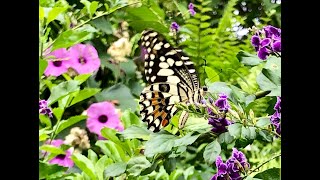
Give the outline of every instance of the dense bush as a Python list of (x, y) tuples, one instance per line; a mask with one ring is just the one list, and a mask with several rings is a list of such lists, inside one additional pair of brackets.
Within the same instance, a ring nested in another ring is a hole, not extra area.
[[(40, 0), (39, 17), (39, 35), (40, 39), (39, 66), (39, 179), (222, 179), (280, 179), (281, 133), (281, 52), (280, 3), (271, 1), (224, 1), (220, 0), (210, 1), (201, 0), (191, 1), (106, 0), (104, 1)], [(178, 129), (178, 121), (181, 111), (171, 118), (170, 124), (158, 132), (151, 132), (141, 120), (139, 109), (139, 96), (144, 87), (148, 85), (144, 73), (144, 59), (138, 42), (144, 29), (153, 29), (164, 35), (171, 44), (182, 49), (195, 64), (200, 80), (201, 86), (208, 86), (208, 91), (201, 103), (190, 104), (180, 103), (176, 105), (178, 109), (187, 111), (190, 115), (184, 128)]]

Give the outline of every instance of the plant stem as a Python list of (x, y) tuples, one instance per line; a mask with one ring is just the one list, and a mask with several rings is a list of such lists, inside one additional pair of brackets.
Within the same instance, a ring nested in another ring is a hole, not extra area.
[(258, 170), (259, 168), (267, 163), (272, 160), (276, 158), (281, 156), (281, 153), (273, 157), (262, 163), (255, 168), (249, 171), (251, 172), (247, 173), (250, 174)]
[(270, 93), (272, 91), (267, 90), (269, 91), (261, 91), (254, 94), (256, 96), (256, 100), (257, 99), (264, 97)]

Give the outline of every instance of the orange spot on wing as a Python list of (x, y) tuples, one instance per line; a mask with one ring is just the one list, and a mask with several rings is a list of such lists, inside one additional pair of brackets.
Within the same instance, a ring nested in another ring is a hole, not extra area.
[(167, 119), (163, 119), (162, 122), (162, 126), (164, 127), (169, 124), (168, 123), (169, 121)]

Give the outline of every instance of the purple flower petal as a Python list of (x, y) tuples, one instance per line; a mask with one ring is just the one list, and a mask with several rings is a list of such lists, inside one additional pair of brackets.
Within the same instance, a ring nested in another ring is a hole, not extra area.
[(76, 44), (69, 49), (70, 55), (70, 60), (71, 66), (77, 73), (82, 74), (91, 73), (98, 70), (100, 66), (101, 63), (96, 50), (92, 45), (88, 44)]
[(227, 95), (223, 93), (222, 93), (218, 95), (220, 96), (219, 97), (215, 103), (215, 106), (219, 107), (220, 110), (226, 110), (231, 107), (230, 106), (228, 103), (227, 99)]
[(261, 47), (265, 47), (269, 45), (271, 43), (271, 39), (270, 38), (267, 38), (263, 39), (260, 43)]
[(260, 48), (258, 52), (258, 57), (262, 60), (266, 60), (269, 54), (270, 54), (268, 49), (265, 47), (261, 48)]
[(251, 44), (256, 48), (258, 48), (260, 45), (260, 37), (256, 35), (255, 35), (253, 36), (252, 36), (251, 40)]
[(115, 129), (122, 132), (123, 128), (124, 130), (122, 122), (120, 121), (119, 116), (113, 104), (109, 102), (105, 101), (103, 102), (95, 103), (91, 104), (87, 111), (88, 118), (86, 124), (89, 131), (96, 134), (101, 136), (101, 132), (100, 132), (102, 128), (107, 127)]
[(67, 150), (65, 155), (61, 154), (62, 155), (58, 155), (49, 161), (50, 164), (57, 164), (61, 166), (68, 167), (73, 167), (74, 165), (74, 163), (71, 158), (72, 152), (72, 151), (73, 150), (69, 149)]
[(172, 22), (170, 27), (171, 29), (171, 30), (175, 31), (179, 31), (180, 26), (175, 22)]
[(281, 41), (275, 41), (272, 45), (272, 47), (273, 51), (277, 52), (281, 52)]
[(216, 162), (215, 160), (216, 167), (219, 167), (221, 163), (222, 165), (223, 161), (220, 155), (218, 157), (217, 155)]
[(70, 67), (69, 56), (69, 52), (64, 48), (60, 48), (46, 55), (46, 59), (48, 60), (48, 65), (44, 73), (47, 76), (59, 76), (62, 74), (67, 72), (69, 67)]

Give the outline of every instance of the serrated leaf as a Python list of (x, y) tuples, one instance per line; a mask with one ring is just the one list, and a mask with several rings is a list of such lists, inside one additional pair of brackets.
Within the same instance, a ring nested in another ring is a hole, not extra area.
[(91, 38), (91, 34), (90, 32), (77, 30), (69, 29), (69, 30), (62, 32), (54, 42), (52, 45), (52, 49), (51, 50), (53, 51), (59, 48), (67, 48), (78, 43), (80, 43)]
[(221, 152), (221, 147), (217, 140), (216, 140), (212, 142), (207, 145), (204, 151), (203, 155), (205, 162), (209, 164), (213, 164), (215, 161), (217, 157)]
[(104, 172), (104, 174), (105, 176), (114, 177), (119, 175), (125, 172), (127, 164), (123, 162), (116, 162), (118, 163), (111, 164), (107, 166)]
[(95, 180), (97, 179), (95, 169), (93, 164), (88, 158), (83, 155), (79, 153), (75, 153), (73, 154), (72, 154), (71, 158), (77, 166), (78, 167), (85, 173), (91, 178), (89, 179)]
[(145, 156), (137, 156), (139, 157), (134, 157), (130, 159), (127, 163), (127, 172), (128, 172), (133, 176), (137, 176), (144, 170), (150, 167), (151, 165), (151, 163), (147, 160)]
[(269, 169), (255, 175), (254, 178), (259, 178), (265, 180), (279, 180), (281, 179), (280, 172), (280, 168), (273, 168)]
[[(58, 128), (56, 129), (56, 133), (54, 134), (58, 134), (65, 129), (87, 118), (87, 116), (83, 115), (76, 115), (78, 116), (73, 116), (69, 118), (66, 120), (59, 121), (61, 122), (58, 124)], [(54, 128), (55, 129), (57, 125), (55, 125)]]
[(78, 81), (70, 80), (71, 81), (66, 81), (61, 83), (57, 85), (52, 88), (50, 97), (48, 99), (48, 106), (52, 105), (52, 104), (61, 99), (74, 92), (78, 91), (81, 88), (78, 85)]
[(242, 125), (238, 123), (234, 123), (236, 124), (232, 124), (227, 127), (230, 134), (232, 136), (235, 138), (239, 138), (241, 135)]
[(102, 90), (98, 88), (84, 88), (84, 89), (79, 91), (75, 97), (73, 98), (71, 102), (68, 106), (69, 107), (75, 104), (84, 100), (93, 96)]
[(164, 153), (169, 152), (174, 146), (176, 138), (177, 139), (174, 135), (166, 134), (151, 134), (150, 139), (150, 140), (146, 142), (145, 146), (145, 150), (144, 155), (147, 157), (152, 157), (156, 154), (160, 153)]
[(129, 127), (120, 133), (121, 134), (123, 135), (124, 139), (133, 139), (135, 138), (145, 140), (149, 140), (150, 138), (151, 131), (148, 130), (144, 128), (134, 125), (133, 125)]

